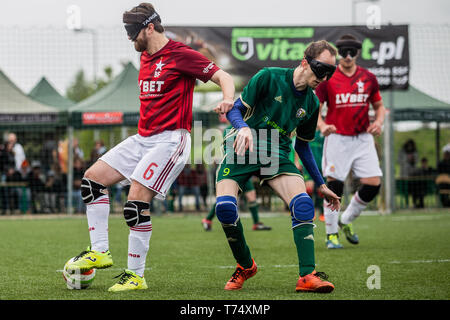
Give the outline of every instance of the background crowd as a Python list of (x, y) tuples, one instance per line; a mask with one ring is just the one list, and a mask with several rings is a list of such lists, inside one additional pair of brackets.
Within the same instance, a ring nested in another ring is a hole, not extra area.
[[(39, 156), (28, 158), (15, 133), (8, 133), (0, 147), (0, 171), (1, 175), (0, 192), (0, 214), (37, 213), (65, 213), (67, 206), (67, 180), (68, 140), (57, 140), (50, 134), (44, 138)], [(437, 167), (432, 167), (426, 157), (420, 157), (414, 139), (409, 139), (403, 145), (398, 155), (399, 175), (396, 179), (397, 189), (408, 205), (408, 200), (412, 199), (412, 205), (416, 208), (426, 208), (425, 195), (430, 194), (437, 195), (440, 203), (443, 207), (450, 207), (450, 142), (442, 150), (442, 157)], [(201, 164), (187, 164), (184, 169), (171, 188), (165, 201), (152, 201), (152, 210), (162, 212), (205, 211), (209, 210), (207, 201), (210, 191), (208, 187), (208, 175), (215, 177), (216, 165), (208, 166)], [(80, 184), (85, 170), (107, 151), (102, 140), (97, 140), (89, 155), (86, 156), (75, 138), (73, 142), (74, 161), (72, 202), (75, 213), (84, 213), (84, 204), (81, 198)], [(112, 204), (117, 212), (121, 211), (128, 188), (117, 183), (110, 191)]]

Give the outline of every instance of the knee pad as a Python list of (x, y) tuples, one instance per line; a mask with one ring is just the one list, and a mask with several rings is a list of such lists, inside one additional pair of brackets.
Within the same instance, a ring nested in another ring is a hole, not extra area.
[(107, 195), (108, 195), (108, 192), (107, 187), (99, 183), (93, 181), (89, 179), (83, 177), (82, 180), (80, 190), (81, 188), (81, 193), (83, 201), (86, 204), (92, 203), (95, 200), (102, 196)]
[(141, 213), (144, 211), (149, 211), (150, 207), (150, 204), (146, 202), (135, 200), (130, 200), (125, 203), (123, 214), (124, 213), (125, 220), (128, 226), (131, 227), (135, 226), (141, 223), (150, 221), (151, 219), (150, 215), (142, 215)]
[(235, 197), (231, 196), (221, 196), (217, 198), (216, 209), (216, 214), (219, 221), (224, 225), (236, 225), (239, 218), (237, 211), (237, 201)]
[(312, 224), (314, 217), (314, 205), (312, 199), (306, 193), (302, 193), (295, 196), (290, 202), (289, 207), (291, 213), (292, 221), (292, 228), (294, 228), (301, 224)]
[(336, 180), (332, 180), (327, 183), (328, 188), (335, 193), (338, 197), (342, 197), (344, 189), (344, 182), (342, 181)]
[(379, 192), (381, 185), (375, 186), (363, 184), (359, 189), (358, 192), (359, 198), (363, 201), (367, 203), (368, 203), (374, 199)]

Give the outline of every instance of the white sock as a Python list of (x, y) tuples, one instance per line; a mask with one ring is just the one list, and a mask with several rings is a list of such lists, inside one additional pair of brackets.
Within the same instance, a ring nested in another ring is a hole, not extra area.
[(130, 227), (129, 239), (128, 246), (128, 269), (135, 272), (139, 276), (143, 277), (145, 268), (146, 260), (146, 256), (149, 248), (149, 244), (152, 232), (152, 225), (151, 221), (139, 224), (134, 227)]
[(103, 252), (109, 250), (108, 231), (108, 221), (110, 208), (109, 199), (108, 195), (104, 195), (95, 200), (91, 203), (86, 205), (86, 213), (88, 222), (90, 239), (91, 243), (91, 250)]
[(326, 233), (329, 234), (333, 234), (338, 233), (338, 225), (339, 211), (337, 210), (333, 210), (328, 207), (327, 206), (328, 203), (324, 200), (324, 206), (323, 204), (324, 211), (325, 225)]
[(342, 224), (346, 224), (350, 223), (358, 217), (361, 213), (367, 206), (367, 203), (361, 200), (357, 191), (352, 198), (350, 203), (348, 207), (346, 209), (341, 216), (341, 222)]

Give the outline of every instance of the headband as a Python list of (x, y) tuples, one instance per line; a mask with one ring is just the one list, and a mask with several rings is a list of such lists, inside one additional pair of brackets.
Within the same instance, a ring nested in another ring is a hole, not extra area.
[(336, 46), (339, 48), (340, 47), (352, 47), (357, 49), (361, 49), (362, 48), (362, 44), (360, 41), (351, 39), (342, 39), (344, 40), (339, 40), (336, 42)]

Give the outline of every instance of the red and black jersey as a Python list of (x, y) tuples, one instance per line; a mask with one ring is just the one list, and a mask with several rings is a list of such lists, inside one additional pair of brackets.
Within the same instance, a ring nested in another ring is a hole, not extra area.
[(151, 55), (145, 51), (141, 54), (139, 75), (140, 99), (140, 117), (138, 127), (138, 133), (142, 136), (150, 136), (168, 130), (185, 129), (191, 132), (192, 120), (192, 109), (193, 93), (196, 79), (207, 82), (219, 68), (200, 53), (179, 42), (170, 40), (167, 44), (157, 52)]
[(337, 130), (336, 133), (343, 135), (356, 135), (366, 131), (369, 125), (369, 104), (381, 100), (378, 82), (375, 76), (367, 70), (357, 65), (357, 71), (350, 77), (346, 76), (338, 67), (330, 80), (322, 82), (316, 89), (315, 92), (321, 103), (327, 102), (328, 111), (325, 120), (326, 124), (334, 124)]

